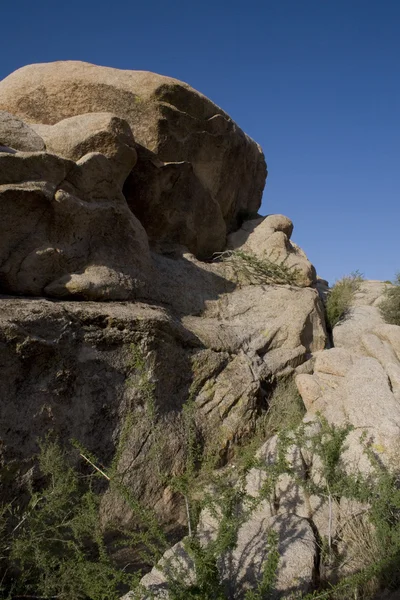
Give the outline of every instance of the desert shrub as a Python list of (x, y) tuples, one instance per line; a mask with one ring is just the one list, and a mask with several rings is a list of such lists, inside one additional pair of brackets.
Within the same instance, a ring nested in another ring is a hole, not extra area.
[(329, 292), (326, 303), (326, 313), (328, 325), (331, 329), (338, 323), (347, 317), (353, 301), (355, 293), (360, 289), (361, 284), (363, 281), (363, 276), (357, 271), (337, 281)]
[(135, 578), (116, 568), (106, 550), (98, 516), (99, 496), (91, 488), (89, 481), (79, 476), (70, 459), (57, 443), (48, 439), (41, 444), (38, 460), (42, 482), (40, 489), (31, 489), (28, 505), (22, 510), (12, 504), (3, 508), (3, 528), (0, 587), (4, 598), (34, 597), (51, 598), (55, 597), (65, 600), (76, 600), (88, 598), (95, 600), (118, 599), (124, 585), (129, 587), (135, 583)]
[[(291, 381), (279, 383), (270, 399), (263, 427), (242, 451), (235, 469), (216, 469), (213, 455), (203, 464), (199, 457), (194, 401), (189, 399), (183, 411), (183, 441), (186, 449), (183, 473), (170, 477), (168, 484), (185, 498), (188, 516), (188, 534), (183, 544), (194, 565), (195, 583), (190, 583), (184, 570), (165, 570), (170, 600), (226, 600), (227, 596), (218, 571), (219, 560), (236, 547), (239, 529), (263, 499), (273, 500), (279, 476), (286, 474), (293, 478), (308, 497), (317, 496), (330, 507), (344, 498), (356, 500), (366, 507), (362, 515), (334, 532), (330, 522), (327, 539), (315, 538), (320, 547), (321, 561), (326, 561), (331, 570), (340, 567), (350, 556), (342, 557), (337, 549), (340, 541), (348, 541), (354, 572), (337, 582), (328, 578), (321, 580), (313, 593), (304, 596), (293, 593), (291, 598), (343, 600), (354, 598), (366, 600), (382, 588), (390, 589), (400, 585), (400, 495), (399, 474), (387, 471), (375, 457), (365, 438), (364, 450), (371, 463), (373, 476), (349, 475), (341, 461), (351, 426), (332, 426), (321, 416), (316, 423), (304, 423), (302, 419), (304, 408)], [(143, 597), (139, 581), (140, 573), (130, 574), (114, 562), (112, 548), (105, 543), (107, 532), (101, 527), (99, 517), (99, 497), (95, 483), (98, 477), (115, 493), (124, 499), (137, 524), (132, 530), (122, 532), (121, 544), (132, 549), (149, 564), (156, 564), (168, 546), (168, 541), (152, 510), (141, 503), (124, 484), (115, 459), (108, 467), (99, 466), (96, 458), (78, 444), (68, 453), (50, 438), (41, 443), (38, 460), (40, 473), (39, 485), (29, 489), (29, 503), (20, 509), (13, 503), (0, 508), (0, 596), (10, 600), (26, 597), (59, 598), (63, 600), (117, 600), (126, 589), (132, 590), (134, 599)], [(264, 600), (273, 596), (279, 563), (278, 536), (272, 529), (266, 535), (267, 556), (258, 585), (246, 593), (245, 600)], [(144, 390), (151, 422), (157, 425), (157, 412), (152, 400), (153, 391), (146, 375), (146, 364), (135, 354), (136, 383)], [(216, 534), (205, 546), (197, 529), (198, 514), (205, 508), (218, 524)], [(262, 439), (278, 432), (274, 463), (267, 464), (255, 455)], [(254, 466), (265, 470), (265, 480), (258, 497), (250, 496), (246, 490), (247, 475)], [(288, 453), (293, 446), (300, 448), (304, 463), (301, 473), (290, 464)], [(132, 425), (128, 418), (122, 431), (116, 457), (121, 456), (125, 435)], [(85, 476), (74, 468), (79, 453), (87, 468)], [(307, 456), (320, 472), (315, 478), (305, 461)], [(155, 439), (155, 453), (163, 447)], [(158, 427), (156, 437), (163, 434)]]
[[(340, 460), (346, 448), (346, 439), (352, 429), (350, 425), (338, 426), (332, 425), (319, 415), (319, 428), (305, 422), (293, 432), (284, 432), (279, 435), (276, 463), (268, 471), (268, 478), (264, 486), (267, 493), (272, 497), (274, 485), (280, 475), (284, 473), (291, 475), (307, 496), (319, 496), (322, 504), (327, 502), (330, 508), (344, 498), (358, 502), (363, 509), (349, 521), (343, 521), (338, 529), (334, 531), (330, 520), (328, 538), (319, 540), (321, 561), (320, 572), (324, 570), (324, 562), (333, 577), (321, 578), (315, 591), (306, 595), (294, 593), (290, 598), (306, 600), (349, 600), (355, 598), (362, 600), (371, 600), (380, 591), (397, 589), (400, 584), (400, 475), (384, 467), (376, 457), (366, 435), (361, 436), (364, 451), (371, 465), (371, 473), (367, 476), (360, 473), (349, 474)], [(312, 464), (319, 464), (317, 477), (300, 476), (286, 460), (287, 449), (293, 445), (305, 450)], [(345, 564), (350, 572), (338, 581), (335, 573)], [(341, 542), (347, 546), (343, 555), (337, 550)]]
[(379, 307), (382, 316), (387, 323), (396, 325), (400, 325), (400, 272), (396, 276), (394, 283), (394, 286), (386, 287), (384, 293), (384, 299), (381, 303)]
[(261, 258), (250, 252), (246, 252), (241, 250), (229, 250), (216, 255), (216, 260), (220, 260), (226, 262), (232, 269), (239, 283), (252, 285), (273, 284), (280, 284), (299, 285), (301, 276), (299, 270), (292, 266), (288, 266), (285, 259), (279, 261), (267, 256)]

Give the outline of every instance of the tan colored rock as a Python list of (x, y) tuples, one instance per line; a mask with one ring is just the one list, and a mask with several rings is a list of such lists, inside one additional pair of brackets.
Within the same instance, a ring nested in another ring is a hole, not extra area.
[(379, 303), (382, 301), (385, 288), (389, 285), (381, 281), (375, 280), (366, 280), (361, 283), (360, 289), (356, 293), (353, 301), (353, 306), (379, 306)]
[(265, 258), (284, 265), (289, 268), (292, 272), (297, 274), (297, 280), (299, 285), (308, 286), (316, 282), (316, 272), (304, 253), (297, 245), (290, 241), (290, 237), (293, 229), (293, 224), (288, 218), (282, 215), (270, 215), (262, 221), (252, 221), (253, 227), (245, 223), (242, 228), (228, 237), (228, 249), (238, 249), (255, 255), (260, 258)]
[(0, 110), (0, 146), (10, 147), (15, 150), (28, 152), (45, 151), (45, 144), (42, 138), (30, 127), (25, 123), (8, 112)]
[(321, 305), (316, 291), (310, 289), (292, 288), (288, 286), (246, 286), (225, 294), (216, 302), (209, 302), (201, 318), (190, 317), (184, 320), (186, 326), (196, 333), (205, 344), (215, 349), (223, 349), (234, 351), (244, 346), (260, 357), (267, 365), (270, 352), (284, 349), (293, 350), (301, 347), (304, 358), (309, 358), (308, 354), (323, 349), (326, 342), (326, 338)]
[(268, 507), (264, 513), (264, 504), (261, 504), (239, 531), (237, 547), (221, 562), (221, 571), (226, 583), (226, 588), (230, 598), (233, 593), (237, 599), (243, 599), (247, 590), (253, 589), (261, 579), (264, 561), (267, 560), (269, 548), (266, 542), (269, 530), (276, 532), (278, 539), (278, 545), (277, 550), (280, 557), (274, 589), (273, 598), (283, 598), (288, 590), (305, 593), (311, 590), (316, 549), (315, 539), (311, 528), (307, 520), (291, 515), (276, 516), (271, 518)]
[(388, 341), (396, 354), (399, 361), (400, 359), (400, 327), (396, 325), (387, 324), (385, 323), (374, 328), (373, 333), (375, 333), (380, 339)]
[(364, 357), (357, 360), (345, 379), (346, 401), (346, 410), (350, 422), (356, 427), (364, 427), (374, 432), (383, 441), (385, 446), (390, 445), (390, 440), (400, 435), (400, 405), (395, 399), (390, 389), (387, 375), (376, 359)]
[(186, 84), (176, 80), (149, 72), (120, 70), (76, 61), (64, 61), (26, 66), (0, 81), (0, 108), (6, 110), (31, 123), (55, 124), (66, 118), (92, 112), (110, 112), (126, 120), (131, 127), (136, 141), (154, 153), (164, 162), (191, 162), (196, 177), (219, 205), (228, 230), (235, 229), (244, 215), (256, 214), (260, 205), (266, 174), (265, 161), (261, 150), (222, 110), (201, 94)]
[(205, 428), (216, 433), (207, 435), (218, 446), (222, 455), (227, 455), (231, 447), (241, 439), (247, 438), (252, 431), (256, 420), (257, 406), (257, 393), (259, 389), (259, 381), (255, 378), (251, 360), (241, 353), (230, 361), (221, 373), (207, 379), (195, 399), (196, 404)]
[(313, 405), (315, 401), (322, 396), (322, 389), (316, 377), (312, 375), (308, 374), (298, 374), (295, 379), (296, 385), (301, 396), (305, 406), (307, 410), (312, 410)]
[[(114, 170), (104, 155), (86, 155), (78, 164), (48, 153), (0, 154), (0, 220), (1, 224), (0, 249), (0, 274), (2, 291), (13, 294), (71, 296), (89, 299), (125, 299), (147, 294), (151, 265), (147, 237), (141, 225), (131, 212), (114, 179)], [(109, 176), (108, 186), (103, 183)]]
[(45, 141), (47, 151), (77, 162), (85, 155), (93, 152), (100, 153), (107, 157), (113, 168), (113, 173), (116, 184), (122, 186), (136, 162), (135, 142), (130, 128), (127, 122), (110, 113), (89, 113), (65, 119), (52, 126), (48, 126), (40, 130)]
[(63, 181), (74, 166), (73, 162), (54, 155), (43, 152), (36, 152), (34, 153), (0, 154), (0, 184), (1, 186), (31, 182), (43, 182), (49, 185), (55, 189)]
[(400, 366), (396, 355), (390, 343), (386, 340), (382, 340), (377, 336), (372, 333), (365, 333), (361, 339), (362, 344), (365, 350), (365, 355), (371, 356), (379, 361), (383, 368), (392, 363)]
[(364, 354), (364, 348), (362, 342), (362, 336), (367, 333), (374, 331), (376, 327), (380, 327), (384, 323), (379, 311), (375, 306), (365, 305), (361, 305), (351, 309), (349, 315), (346, 319), (335, 326), (333, 330), (333, 336), (334, 346), (348, 349), (350, 351), (361, 355)]
[(344, 348), (334, 348), (318, 353), (316, 356), (314, 368), (315, 372), (344, 377), (353, 364), (353, 358), (351, 352), (350, 352)]

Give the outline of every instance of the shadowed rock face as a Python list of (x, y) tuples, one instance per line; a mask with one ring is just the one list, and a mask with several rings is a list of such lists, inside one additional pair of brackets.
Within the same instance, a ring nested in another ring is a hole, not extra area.
[[(167, 211), (163, 213), (159, 204), (155, 212), (152, 204), (148, 209), (153, 224), (156, 219), (168, 227), (171, 220), (171, 205), (177, 215), (173, 232), (185, 222), (184, 206), (188, 204), (187, 189), (198, 189), (189, 198), (196, 207), (188, 219), (187, 227), (190, 231), (183, 242), (198, 256), (224, 249), (226, 232), (236, 229), (244, 216), (258, 213), (266, 177), (266, 166), (261, 148), (235, 124), (226, 113), (204, 96), (185, 83), (153, 73), (112, 69), (75, 61), (66, 61), (26, 66), (0, 82), (0, 107), (31, 123), (55, 124), (64, 119), (90, 112), (110, 112), (128, 121), (137, 142), (155, 154), (161, 163), (174, 163), (173, 167), (162, 169), (147, 169), (146, 176), (151, 188), (158, 187)], [(193, 243), (193, 230), (199, 230), (203, 225), (200, 213), (217, 222), (211, 235), (215, 241), (202, 244), (197, 240)], [(139, 174), (126, 189), (128, 203), (134, 211), (136, 205), (141, 206), (144, 192)], [(172, 190), (171, 179), (179, 179), (179, 186)]]

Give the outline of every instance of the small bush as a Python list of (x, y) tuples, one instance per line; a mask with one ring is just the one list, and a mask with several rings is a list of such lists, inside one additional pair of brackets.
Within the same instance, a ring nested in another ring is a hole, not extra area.
[(266, 256), (261, 258), (252, 253), (239, 250), (229, 250), (216, 255), (216, 259), (229, 263), (233, 270), (239, 282), (250, 285), (277, 284), (299, 285), (301, 276), (299, 270), (286, 264), (285, 258), (279, 262)]
[(384, 294), (385, 297), (379, 307), (382, 316), (387, 323), (396, 325), (400, 325), (400, 272), (396, 276), (394, 283), (394, 286), (386, 287)]
[(297, 389), (294, 379), (279, 381), (269, 401), (269, 405), (265, 425), (267, 437), (268, 437), (282, 430), (293, 430), (301, 423), (306, 411), (303, 401)]
[(331, 329), (338, 323), (347, 317), (353, 301), (355, 293), (360, 289), (361, 284), (364, 280), (362, 275), (357, 271), (337, 281), (329, 293), (326, 304), (326, 313), (328, 324)]

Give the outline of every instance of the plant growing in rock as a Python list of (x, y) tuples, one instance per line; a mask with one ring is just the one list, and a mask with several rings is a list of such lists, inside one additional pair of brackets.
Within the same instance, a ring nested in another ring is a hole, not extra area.
[(92, 489), (90, 481), (82, 478), (72, 466), (70, 459), (57, 443), (48, 439), (41, 444), (38, 460), (42, 482), (40, 489), (31, 490), (27, 506), (21, 509), (12, 505), (3, 508), (3, 546), (0, 582), (0, 589), (4, 598), (59, 598), (63, 600), (74, 600), (88, 598), (95, 600), (118, 599), (121, 586), (136, 585), (136, 577), (116, 567), (107, 551), (98, 515), (99, 497)]
[(396, 325), (400, 325), (400, 273), (398, 273), (394, 281), (394, 285), (389, 286), (385, 287), (384, 298), (379, 307), (382, 316), (387, 323)]
[(337, 281), (330, 291), (326, 303), (326, 313), (328, 324), (331, 329), (337, 324), (348, 316), (355, 294), (359, 289), (364, 279), (362, 275), (357, 271)]
[(224, 261), (231, 267), (239, 283), (251, 285), (285, 284), (292, 285), (299, 285), (300, 274), (299, 270), (286, 264), (286, 259), (279, 261), (267, 256), (259, 257), (252, 253), (241, 250), (229, 250), (224, 252), (216, 254), (214, 259)]
[[(352, 516), (351, 524), (345, 520), (337, 530), (332, 530), (331, 509), (329, 514), (327, 539), (317, 537), (316, 541), (320, 548), (320, 574), (326, 565), (328, 577), (320, 580), (318, 588), (312, 593), (305, 595), (293, 593), (292, 598), (307, 600), (315, 599), (347, 600), (358, 598), (366, 600), (374, 597), (380, 589), (396, 589), (400, 584), (398, 565), (400, 557), (400, 475), (385, 468), (376, 457), (366, 435), (362, 433), (361, 442), (371, 465), (371, 473), (367, 476), (360, 473), (349, 473), (341, 460), (346, 447), (346, 439), (352, 429), (351, 425), (337, 426), (331, 425), (320, 415), (316, 421), (303, 424), (294, 431), (284, 431), (279, 434), (274, 464), (266, 469), (264, 493), (273, 500), (275, 486), (281, 475), (290, 475), (303, 491), (306, 498), (317, 497), (322, 504), (327, 503), (330, 509), (339, 507), (342, 501), (354, 501), (360, 508), (359, 514)], [(299, 448), (303, 467), (295, 466), (288, 457), (292, 448)], [(337, 574), (346, 564), (348, 573), (338, 579)], [(345, 553), (340, 551), (345, 545)]]

